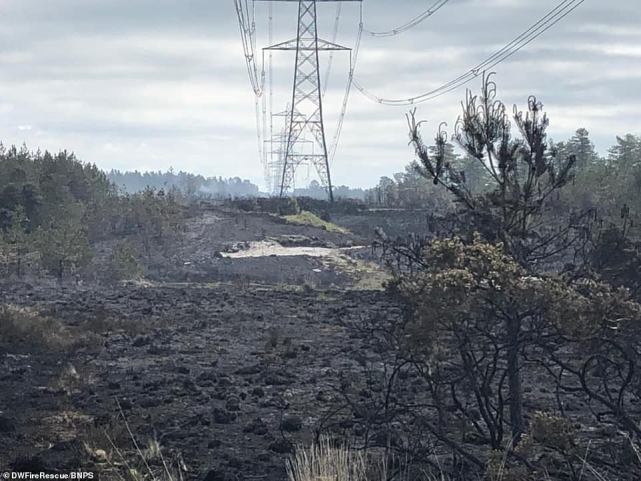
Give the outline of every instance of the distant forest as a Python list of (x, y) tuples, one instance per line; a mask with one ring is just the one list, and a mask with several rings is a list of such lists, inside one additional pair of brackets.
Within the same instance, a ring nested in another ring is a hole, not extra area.
[[(144, 192), (148, 188), (155, 191), (178, 192), (186, 197), (210, 197), (218, 199), (241, 198), (264, 196), (259, 187), (248, 180), (237, 178), (207, 177), (184, 172), (175, 172), (171, 169), (167, 172), (122, 172), (114, 169), (104, 175), (94, 164), (78, 162), (72, 153), (64, 152), (54, 155), (48, 152), (30, 152), (26, 146), (6, 148), (0, 144), (0, 212), (13, 209), (14, 204), (22, 204), (28, 214), (32, 203), (25, 201), (18, 201), (17, 197), (31, 195), (36, 199), (47, 197), (45, 204), (60, 203), (60, 199), (48, 199), (49, 185), (73, 193), (81, 186), (93, 195), (97, 184), (104, 192), (114, 187), (117, 193), (130, 195)], [(579, 129), (571, 139), (551, 146), (562, 156), (576, 155), (578, 172), (570, 189), (575, 202), (590, 204), (637, 206), (641, 187), (641, 138), (630, 134), (616, 138), (616, 143), (604, 158), (597, 153), (586, 129)], [(420, 173), (417, 164), (412, 163), (402, 172), (381, 178), (376, 186), (368, 189), (335, 186), (334, 193), (336, 198), (360, 200), (370, 205), (391, 208), (431, 208), (452, 203), (450, 197)], [(464, 155), (457, 154), (454, 145), (447, 143), (445, 155), (446, 163), (456, 167), (465, 177), (467, 186), (474, 192), (481, 193), (488, 184), (487, 172)], [(316, 181), (312, 181), (308, 187), (294, 189), (294, 196), (326, 199), (326, 190)], [(80, 175), (81, 179), (76, 181), (76, 171), (84, 171)], [(55, 177), (57, 183), (48, 182)], [(69, 181), (73, 184), (63, 188)]]
[[(578, 173), (576, 177), (581, 187), (572, 185), (574, 200), (583, 204), (594, 204), (600, 201), (606, 204), (635, 205), (641, 183), (639, 169), (641, 154), (641, 137), (629, 134), (616, 138), (616, 144), (610, 148), (606, 156), (599, 155), (590, 139), (588, 130), (578, 129), (573, 137), (566, 141), (550, 145), (562, 158), (573, 154), (577, 159)], [(206, 177), (184, 172), (123, 172), (112, 170), (106, 176), (121, 192), (131, 194), (141, 192), (149, 187), (156, 190), (168, 190), (175, 189), (187, 197), (210, 197), (220, 199), (258, 197), (267, 195), (255, 184), (239, 178)], [(379, 182), (371, 188), (353, 188), (343, 185), (333, 187), (336, 199), (353, 199), (362, 201), (369, 205), (390, 208), (416, 208), (453, 206), (451, 197), (420, 173), (416, 163), (410, 163), (404, 171), (380, 178)], [(446, 143), (445, 161), (458, 169), (465, 177), (467, 185), (473, 193), (482, 193), (491, 183), (487, 172), (472, 159), (458, 153), (454, 145)], [(294, 189), (293, 196), (320, 199), (327, 199), (326, 189), (314, 179), (307, 187)], [(599, 194), (603, 192), (605, 183), (615, 193), (616, 203), (610, 194), (599, 200)]]
[[(237, 177), (225, 179), (221, 177), (206, 177), (185, 172), (175, 172), (171, 169), (167, 172), (146, 172), (132, 171), (122, 172), (114, 169), (107, 173), (107, 177), (121, 192), (131, 194), (141, 192), (148, 188), (159, 190), (176, 189), (188, 197), (236, 198), (257, 197), (263, 194), (259, 187), (248, 180), (243, 180)], [(343, 185), (334, 187), (335, 198), (366, 200), (368, 195), (368, 190), (349, 187)], [(316, 181), (312, 181), (307, 188), (295, 188), (294, 197), (308, 197), (318, 199), (327, 199), (326, 190)]]
[(171, 169), (167, 172), (146, 172), (142, 173), (138, 171), (128, 172), (121, 172), (117, 170), (111, 170), (107, 175), (108, 179), (122, 192), (131, 194), (144, 191), (147, 187), (159, 190), (167, 190), (176, 189), (189, 197), (200, 196), (220, 198), (253, 197), (260, 195), (260, 189), (248, 180), (243, 180), (237, 177), (225, 179), (221, 177), (206, 177), (181, 171), (177, 173)]

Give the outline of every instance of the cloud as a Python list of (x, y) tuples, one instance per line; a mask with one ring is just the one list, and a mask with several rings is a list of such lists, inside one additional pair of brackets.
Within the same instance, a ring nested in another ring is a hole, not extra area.
[[(5, 144), (26, 142), (31, 148), (75, 150), (79, 157), (105, 168), (152, 170), (175, 168), (211, 175), (248, 177), (261, 184), (263, 170), (258, 159), (254, 101), (247, 77), (232, 1), (190, 0), (58, 0), (3, 0), (0, 9), (5, 20), (0, 27), (0, 126)], [(587, 127), (603, 153), (618, 134), (641, 133), (637, 113), (641, 107), (640, 79), (641, 31), (636, 20), (641, 16), (641, 3), (636, 0), (620, 0), (615, 9), (605, 3), (588, 2), (522, 51), (496, 68), (500, 94), (506, 103), (524, 106), (530, 93), (542, 99), (551, 118), (551, 135), (557, 140), (566, 139), (579, 127)], [(557, 4), (558, 0), (527, 2), (520, 0), (452, 0), (428, 20), (400, 36), (382, 39), (364, 37), (357, 73), (360, 82), (379, 96), (408, 97), (437, 87), (467, 71), (520, 33)], [(407, 144), (406, 109), (377, 106), (354, 90), (333, 169), (336, 183), (366, 186), (403, 168), (414, 156)], [(365, 24), (370, 30), (385, 30), (404, 23), (427, 8), (425, 0), (370, 0), (363, 3)], [(349, 67), (349, 54), (336, 54), (324, 105), (329, 140), (333, 137)], [(425, 135), (429, 139), (442, 120), (454, 124), (465, 87), (419, 106), (418, 115), (427, 120)], [(291, 99), (293, 53), (279, 52), (273, 56), (273, 111), (282, 112)], [(274, 3), (274, 43), (294, 37), (296, 4)], [(338, 42), (353, 46), (359, 19), (359, 4), (344, 4)], [(319, 6), (321, 36), (331, 40), (336, 6), (331, 2)], [(267, 5), (256, 2), (258, 47), (267, 45)], [(273, 117), (276, 131), (283, 126), (283, 117)], [(466, 86), (477, 90), (478, 80)], [(327, 66), (328, 53), (320, 59)]]

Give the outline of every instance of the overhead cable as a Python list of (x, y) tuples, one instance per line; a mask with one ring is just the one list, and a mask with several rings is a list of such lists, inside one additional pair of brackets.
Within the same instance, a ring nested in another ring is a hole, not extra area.
[(392, 106), (405, 106), (417, 104), (436, 98), (457, 89), (482, 74), (485, 70), (490, 69), (506, 60), (539, 37), (566, 17), (582, 4), (586, 0), (565, 0), (521, 34), (485, 60), (453, 80), (437, 88), (413, 97), (402, 99), (395, 99), (383, 98), (375, 95), (365, 88), (357, 79), (353, 80), (354, 87), (371, 100), (380, 104)]
[(363, 31), (363, 23), (361, 21), (350, 67), (349, 75), (337, 126), (332, 142), (328, 151), (329, 161), (332, 165), (337, 150), (341, 134), (352, 88), (354, 84), (354, 76), (359, 54)]
[(421, 23), (436, 13), (442, 7), (450, 1), (448, 0), (437, 0), (426, 10), (409, 21), (393, 29), (385, 31), (372, 31), (365, 29), (362, 31), (373, 37), (388, 37), (395, 36), (407, 31)]
[[(337, 40), (339, 28), (342, 9), (342, 2), (338, 2), (336, 8), (336, 12), (335, 21), (334, 25), (332, 38), (331, 43), (335, 44)], [(330, 50), (327, 69), (325, 73), (324, 82), (323, 94), (323, 98), (325, 97), (327, 90), (331, 71), (334, 58), (334, 51)]]
[(251, 12), (248, 4), (248, 0), (234, 0), (236, 10), (239, 24), (239, 29), (249, 77), (252, 88), (256, 96), (261, 96), (264, 84), (264, 67), (262, 70), (262, 76), (259, 72), (256, 62), (256, 49), (255, 28), (253, 2)]

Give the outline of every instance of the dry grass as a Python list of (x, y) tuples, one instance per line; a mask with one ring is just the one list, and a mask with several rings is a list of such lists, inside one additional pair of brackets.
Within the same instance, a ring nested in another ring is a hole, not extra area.
[(79, 372), (73, 364), (69, 363), (64, 366), (64, 367), (56, 379), (51, 382), (51, 386), (55, 389), (64, 392), (68, 395), (78, 392), (95, 383), (95, 377), (90, 372), (83, 370)]
[(299, 213), (300, 214), (284, 216), (284, 219), (291, 224), (304, 225), (321, 228), (329, 232), (332, 232), (345, 234), (349, 234), (349, 231), (333, 223), (325, 221), (312, 212), (307, 211), (303, 211)]
[(288, 481), (368, 481), (368, 469), (366, 457), (360, 452), (355, 452), (343, 446), (336, 447), (332, 445), (329, 439), (323, 438), (318, 444), (314, 444), (307, 448), (299, 448), (287, 464)]
[(165, 456), (163, 447), (156, 438), (151, 438), (145, 443), (140, 443), (131, 428), (120, 405), (116, 399), (120, 415), (118, 422), (111, 430), (105, 429), (101, 430), (95, 429), (86, 436), (84, 446), (86, 452), (95, 464), (103, 479), (119, 481), (184, 481), (184, 475), (188, 470), (181, 457), (169, 460)]
[(81, 325), (82, 330), (87, 332), (101, 335), (110, 332), (121, 332), (131, 337), (147, 334), (154, 328), (162, 328), (166, 327), (170, 324), (170, 320), (165, 318), (157, 319), (125, 319), (106, 314), (87, 318)]
[[(583, 460), (583, 465), (582, 474), (590, 473), (596, 481), (617, 481), (601, 471), (600, 469), (592, 465), (589, 461), (589, 450), (586, 450), (586, 454)], [(627, 435), (623, 435), (628, 439), (631, 452), (636, 461), (636, 462), (641, 467), (641, 445), (637, 444), (630, 439)]]
[(18, 307), (10, 305), (1, 305), (0, 310), (0, 341), (11, 349), (39, 349), (54, 352), (66, 351), (88, 340), (85, 336), (81, 340), (76, 336), (62, 323), (56, 319), (42, 315), (31, 309)]
[[(380, 455), (369, 456), (361, 451), (354, 451), (345, 446), (335, 446), (327, 439), (321, 439), (320, 443), (307, 447), (299, 447), (293, 457), (289, 460), (287, 468), (288, 481), (387, 481), (391, 479), (398, 481), (420, 480), (425, 481), (450, 481), (450, 477), (446, 473), (430, 474), (425, 472), (418, 477), (410, 475), (408, 466), (404, 466), (398, 474), (392, 475), (387, 457)], [(502, 456), (498, 461), (499, 469), (485, 475), (482, 479), (488, 481), (506, 481), (532, 479), (531, 475), (527, 475), (514, 477), (507, 469), (507, 456)], [(619, 481), (616, 479), (604, 474), (589, 463), (588, 456), (590, 452), (586, 451), (580, 475), (581, 481)], [(630, 442), (631, 448), (641, 466), (641, 447)], [(553, 481), (550, 475), (536, 476), (537, 481)]]
[[(334, 445), (329, 438), (321, 438), (320, 442), (309, 447), (299, 447), (289, 461), (287, 467), (288, 481), (409, 481), (413, 479), (409, 471), (408, 463), (394, 463), (395, 459), (388, 456), (381, 452), (367, 452), (351, 449), (345, 445)], [(424, 472), (422, 478), (426, 481), (450, 481), (443, 475), (434, 477)], [(392, 473), (390, 463), (396, 464), (402, 467), (398, 472)]]
[(353, 283), (352, 289), (357, 290), (383, 290), (385, 283), (391, 279), (391, 275), (373, 262), (352, 258), (345, 254), (340, 254), (331, 256), (325, 259), (326, 262), (333, 266), (333, 268), (347, 275), (352, 279)]

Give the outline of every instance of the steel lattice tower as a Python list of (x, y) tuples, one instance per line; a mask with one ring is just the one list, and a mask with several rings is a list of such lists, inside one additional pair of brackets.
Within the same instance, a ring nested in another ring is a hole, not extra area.
[[(332, 50), (349, 51), (349, 48), (318, 38), (317, 11), (317, 3), (331, 1), (362, 1), (360, 0), (263, 0), (267, 1), (298, 1), (298, 17), (297, 38), (268, 47), (264, 50), (290, 50), (296, 52), (292, 100), (288, 116), (285, 151), (283, 155), (280, 195), (283, 196), (292, 187), (297, 167), (304, 163), (311, 163), (315, 168), (323, 185), (327, 190), (330, 201), (333, 201), (333, 194), (326, 138), (323, 117), (321, 78), (319, 62), (319, 52)], [(305, 139), (304, 133), (311, 133), (312, 142)]]

